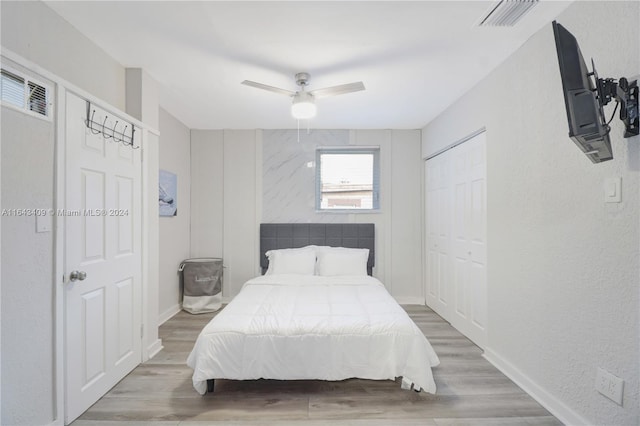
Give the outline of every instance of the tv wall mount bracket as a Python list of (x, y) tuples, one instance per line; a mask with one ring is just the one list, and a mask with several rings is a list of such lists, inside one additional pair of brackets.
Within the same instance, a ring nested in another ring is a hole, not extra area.
[(630, 81), (624, 76), (617, 80), (610, 78), (599, 78), (596, 71), (594, 62), (592, 58), (592, 66), (593, 72), (589, 75), (594, 77), (597, 96), (599, 102), (603, 107), (613, 100), (617, 102), (620, 107), (619, 117), (623, 122), (625, 126), (624, 138), (629, 138), (640, 134), (640, 122), (639, 100), (640, 90), (638, 86), (638, 77)]

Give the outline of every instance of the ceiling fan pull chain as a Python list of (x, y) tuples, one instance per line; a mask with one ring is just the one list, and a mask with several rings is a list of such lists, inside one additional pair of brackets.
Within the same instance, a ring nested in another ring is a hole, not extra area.
[(301, 120), (297, 119), (296, 122), (297, 120), (297, 141), (299, 144), (300, 140), (300, 130), (299, 121)]

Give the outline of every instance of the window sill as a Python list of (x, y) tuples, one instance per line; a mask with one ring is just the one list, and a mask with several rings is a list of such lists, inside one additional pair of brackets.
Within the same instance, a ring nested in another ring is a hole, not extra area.
[(320, 210), (316, 209), (315, 213), (318, 214), (380, 214), (382, 213), (381, 209), (332, 209)]

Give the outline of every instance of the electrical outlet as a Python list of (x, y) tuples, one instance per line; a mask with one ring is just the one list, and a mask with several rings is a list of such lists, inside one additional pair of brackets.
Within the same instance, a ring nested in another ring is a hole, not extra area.
[(618, 404), (622, 406), (624, 382), (624, 380), (616, 376), (601, 368), (598, 368), (596, 378), (595, 389), (600, 393)]

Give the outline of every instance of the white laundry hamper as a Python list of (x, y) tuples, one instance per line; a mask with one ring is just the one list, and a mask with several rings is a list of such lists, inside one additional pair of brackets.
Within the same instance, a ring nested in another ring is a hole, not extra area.
[(190, 313), (197, 314), (218, 311), (222, 304), (222, 294), (223, 262), (221, 258), (193, 258), (184, 260), (180, 265), (179, 270), (181, 283), (183, 290), (183, 294), (182, 309)]

